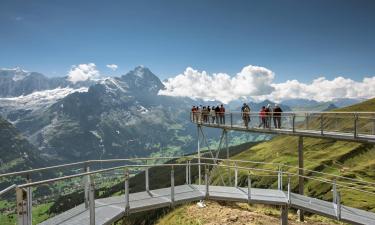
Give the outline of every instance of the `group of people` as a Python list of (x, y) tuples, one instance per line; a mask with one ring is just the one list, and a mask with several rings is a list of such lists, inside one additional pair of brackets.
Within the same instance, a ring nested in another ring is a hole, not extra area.
[[(191, 110), (192, 114), (192, 118), (193, 122), (198, 123), (208, 123), (225, 124), (225, 109), (222, 103), (219, 107), (219, 105), (210, 107), (211, 106), (193, 106)], [(273, 107), (269, 104), (266, 106), (262, 106), (262, 107), (259, 113), (259, 118), (260, 122), (259, 127), (267, 128), (271, 128), (273, 120), (274, 128), (281, 129), (281, 124), (282, 110), (278, 104)], [(245, 127), (248, 127), (251, 120), (251, 107), (247, 104), (245, 102), (241, 108), (241, 116)]]
[(263, 106), (262, 107), (259, 113), (260, 118), (260, 122), (259, 127), (268, 128), (270, 128), (272, 119), (273, 117), (274, 128), (280, 129), (281, 127), (281, 115), (283, 111), (282, 110), (279, 105), (275, 104), (274, 108), (271, 108), (271, 105), (269, 104), (268, 103), (267, 107)]
[(192, 112), (192, 118), (194, 122), (199, 123), (197, 122), (209, 123), (224, 124), (225, 124), (225, 109), (223, 104), (219, 105), (210, 107), (211, 106), (193, 106), (191, 110)]

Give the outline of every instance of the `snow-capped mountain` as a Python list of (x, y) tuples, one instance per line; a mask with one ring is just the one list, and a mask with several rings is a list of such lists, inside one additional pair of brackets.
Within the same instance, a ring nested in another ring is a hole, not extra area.
[(36, 91), (50, 90), (58, 88), (63, 88), (67, 87), (72, 88), (78, 88), (91, 86), (90, 85), (94, 82), (90, 80), (82, 82), (73, 83), (68, 80), (67, 77), (47, 77), (41, 73), (25, 71), (18, 67), (11, 69), (0, 69), (0, 97), (15, 97), (28, 95)]
[(154, 153), (165, 151), (164, 154), (172, 154), (178, 152), (193, 150), (194, 146), (191, 136), (194, 132), (193, 125), (187, 120), (189, 111), (192, 104), (190, 99), (161, 96), (157, 95), (158, 91), (164, 87), (160, 80), (147, 67), (136, 67), (135, 69), (120, 77), (105, 78), (97, 81), (87, 88), (70, 88), (66, 87), (34, 92), (32, 94), (6, 98), (0, 98), (0, 112), (4, 115), (40, 150), (43, 155), (64, 161), (71, 161), (76, 159), (140, 156), (147, 156)]

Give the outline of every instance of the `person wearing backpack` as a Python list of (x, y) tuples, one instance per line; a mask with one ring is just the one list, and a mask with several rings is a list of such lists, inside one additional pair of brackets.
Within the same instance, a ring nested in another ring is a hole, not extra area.
[(248, 128), (248, 125), (250, 121), (250, 107), (245, 103), (244, 103), (241, 109), (242, 114), (242, 118), (244, 122), (245, 127)]

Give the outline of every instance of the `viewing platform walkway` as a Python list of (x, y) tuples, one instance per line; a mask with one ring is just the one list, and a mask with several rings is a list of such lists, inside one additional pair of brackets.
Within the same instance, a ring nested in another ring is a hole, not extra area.
[[(283, 172), (280, 164), (274, 165), (277, 169), (264, 168), (245, 166), (249, 164), (263, 164), (259, 162), (240, 160), (218, 159), (189, 156), (181, 158), (153, 158), (131, 159), (96, 160), (75, 163), (5, 174), (1, 174), (0, 178), (44, 173), (49, 170), (56, 170), (71, 167), (84, 166), (85, 172), (43, 180), (25, 183), (20, 185), (14, 185), (0, 192), (0, 197), (6, 192), (16, 189), (18, 225), (31, 225), (33, 206), (33, 190), (41, 186), (51, 185), (61, 181), (72, 181), (78, 179), (82, 180), (84, 190), (81, 203), (51, 217), (39, 224), (45, 225), (49, 224), (58, 225), (94, 225), (111, 224), (134, 213), (167, 207), (174, 207), (181, 204), (205, 200), (230, 201), (247, 203), (272, 205), (280, 207), (280, 219), (282, 225), (288, 224), (288, 208), (298, 209), (352, 224), (375, 224), (375, 213), (360, 209), (353, 208), (342, 204), (341, 191), (346, 190), (363, 192), (369, 195), (375, 195), (375, 183), (314, 171), (310, 171), (308, 177), (297, 173)], [(332, 187), (332, 201), (294, 193), (292, 189), (292, 178), (310, 179)], [(108, 180), (108, 173), (117, 174), (122, 174), (123, 180), (123, 195), (95, 199), (96, 193), (96, 175), (103, 175)], [(169, 170), (170, 178), (169, 187), (150, 189), (150, 169), (159, 170), (164, 168), (164, 173)], [(256, 180), (265, 176), (276, 177), (277, 187), (261, 188), (255, 188), (252, 183), (252, 179)], [(131, 180), (130, 174), (140, 174), (144, 174), (144, 190), (132, 192), (129, 184)], [(228, 169), (229, 177), (234, 181), (232, 185), (212, 183), (213, 176), (221, 177)], [(99, 163), (127, 163), (125, 165), (90, 171), (88, 165), (93, 166)], [(203, 180), (197, 180), (197, 168), (204, 167)], [(247, 173), (247, 179), (239, 185), (239, 172)], [(158, 163), (150, 164), (150, 160), (160, 160), (169, 159), (167, 163), (162, 164)], [(321, 177), (323, 174), (334, 178), (331, 180)], [(292, 166), (281, 165), (285, 168), (297, 168)], [(179, 184), (176, 184), (175, 178), (179, 178)], [(195, 166), (195, 174), (191, 173)], [(184, 182), (181, 182), (181, 175)], [(174, 171), (179, 171), (177, 175)]]
[(281, 116), (275, 116), (271, 113), (263, 118), (257, 113), (250, 113), (232, 112), (230, 113), (220, 113), (213, 116), (203, 113), (191, 113), (190, 118), (192, 122), (200, 126), (225, 129), (229, 130), (251, 132), (273, 134), (289, 135), (306, 137), (321, 138), (326, 139), (326, 138), (345, 141), (350, 141), (375, 144), (375, 112), (286, 112), (281, 114)]

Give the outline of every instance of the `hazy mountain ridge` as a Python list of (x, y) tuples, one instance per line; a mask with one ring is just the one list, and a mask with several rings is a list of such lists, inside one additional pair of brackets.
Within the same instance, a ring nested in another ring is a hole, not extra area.
[(36, 72), (28, 72), (18, 67), (13, 69), (0, 69), (0, 97), (10, 97), (25, 96), (37, 91), (52, 90), (52, 89), (69, 87), (71, 88), (75, 88), (88, 87), (94, 82), (90, 80), (74, 83), (70, 82), (66, 77), (48, 77), (40, 73)]

